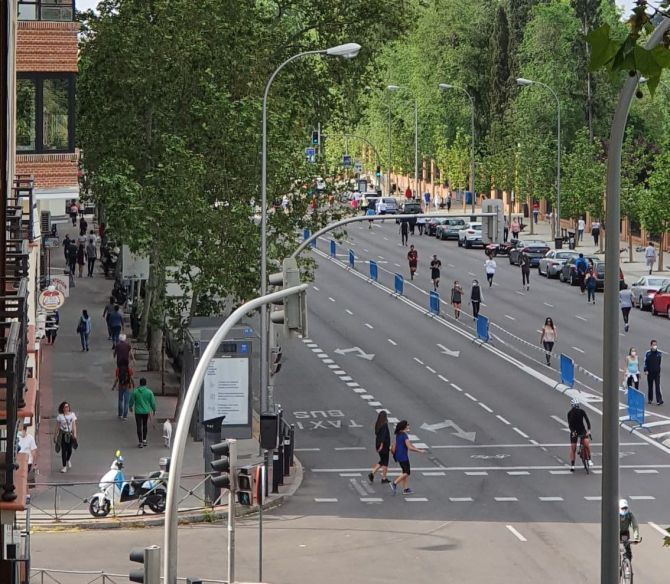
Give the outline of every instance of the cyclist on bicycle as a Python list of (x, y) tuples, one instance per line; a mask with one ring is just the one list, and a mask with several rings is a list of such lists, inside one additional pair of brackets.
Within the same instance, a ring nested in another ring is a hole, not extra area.
[[(638, 523), (634, 515), (630, 510), (626, 499), (620, 499), (619, 503), (620, 523), (620, 540), (624, 545), (626, 556), (629, 560), (632, 560), (631, 541), (640, 541)], [(633, 533), (631, 538), (631, 526)]]
[(584, 456), (588, 461), (588, 465), (593, 466), (591, 459), (590, 452), (589, 439), (591, 427), (590, 421), (585, 411), (580, 408), (579, 402), (575, 397), (571, 401), (571, 408), (567, 414), (567, 419), (570, 432), (570, 440), (571, 444), (570, 451), (571, 472), (574, 472), (574, 468), (576, 453), (577, 440), (581, 439), (584, 452)]

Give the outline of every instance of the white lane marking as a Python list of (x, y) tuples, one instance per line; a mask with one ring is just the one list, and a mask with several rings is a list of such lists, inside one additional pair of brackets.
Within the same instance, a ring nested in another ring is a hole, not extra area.
[(513, 427), (513, 430), (523, 437), (527, 439), (530, 437), (522, 431), (517, 428), (518, 427)]
[(373, 329), (374, 328), (371, 324), (367, 323), (365, 323), (365, 326), (370, 329)]
[(378, 258), (379, 260), (383, 260), (385, 259), (384, 257), (379, 255)]
[(321, 354), (317, 354), (318, 358), (325, 360), (329, 358), (327, 354), (325, 353), (319, 353)]
[(320, 448), (294, 448), (294, 452), (313, 452), (320, 451)]
[(539, 500), (543, 502), (559, 502), (565, 500), (561, 497), (539, 497)]
[(601, 501), (601, 496), (585, 496), (584, 499), (588, 501)]
[(580, 353), (584, 354), (585, 352), (585, 351), (577, 347), (573, 346), (571, 348)]
[(339, 376), (346, 376), (346, 371), (339, 369), (335, 369), (334, 368), (333, 373)]
[(551, 303), (544, 302), (543, 304), (548, 307), (553, 308), (554, 308), (554, 305), (550, 304)]
[(335, 361), (329, 358), (328, 359), (324, 359), (322, 362), (325, 364), (333, 364), (334, 362)]
[(335, 299), (331, 297), (328, 297), (329, 301), (334, 302), (335, 302)]
[(304, 338), (302, 339), (303, 343), (312, 343), (312, 340), (308, 338)]
[(430, 372), (434, 374), (436, 373), (436, 370), (429, 366), (426, 366), (426, 369)]
[(505, 314), (504, 316), (510, 320), (516, 320), (515, 318), (509, 315)]
[(428, 502), (428, 498), (422, 497), (405, 497), (404, 500), (410, 502)]
[[(419, 467), (412, 469), (417, 472), (439, 470), (455, 472), (478, 471), (501, 471), (518, 470), (541, 471), (553, 471), (570, 472), (565, 465), (507, 466), (469, 466), (452, 467), (446, 466)], [(312, 468), (310, 472), (317, 473), (362, 472), (369, 473), (369, 467), (360, 467), (358, 468)], [(657, 464), (653, 465), (620, 465), (620, 469), (630, 469), (651, 466), (661, 469), (670, 469), (670, 464)], [(346, 448), (335, 448), (335, 450), (341, 449), (346, 450), (366, 450), (366, 447), (348, 447)]]
[(568, 422), (559, 417), (555, 415), (553, 415), (550, 417), (560, 424), (566, 427), (568, 427)]
[(433, 472), (435, 471), (429, 471), (421, 473), (424, 476), (445, 476), (446, 474), (445, 472), (441, 471)]
[(355, 451), (366, 450), (366, 447), (335, 447), (334, 450), (337, 451)]
[(397, 346), (397, 343), (393, 340), (389, 338), (390, 339), (387, 339), (389, 343), (393, 345), (393, 346)]
[(438, 375), (438, 378), (445, 382), (446, 383), (447, 383), (450, 381), (442, 375), (440, 375), (442, 374)]
[(496, 497), (494, 498), (496, 502), (517, 502), (518, 500), (518, 498), (514, 497)]
[(410, 433), (409, 435), (408, 433), (408, 438), (412, 441), (418, 440), (418, 436)]
[(382, 405), (381, 402), (377, 401), (370, 401), (369, 400), (368, 405), (374, 407), (378, 407)]
[(379, 503), (383, 502), (383, 498), (377, 497), (362, 497), (361, 496), (360, 501), (366, 503)]
[(476, 274), (472, 272), (468, 272), (469, 277), (470, 276), (474, 276), (472, 277), (476, 276)]
[(542, 330), (538, 329), (537, 328), (536, 332), (542, 334), (543, 332)]
[(587, 319), (579, 315), (575, 315), (575, 318), (579, 319), (586, 322), (587, 320)]
[(669, 535), (668, 532), (655, 523), (651, 522), (647, 522), (649, 523), (647, 524), (663, 536), (666, 537)]
[(484, 471), (467, 471), (466, 470), (465, 475), (470, 476), (487, 476), (488, 474), (488, 472)]
[(340, 476), (343, 477), (360, 477), (361, 475), (361, 473), (340, 473)]
[(322, 349), (318, 348), (311, 348), (312, 352), (316, 353), (318, 353), (316, 354), (325, 352)]
[(355, 393), (365, 393), (367, 390), (361, 387), (354, 387), (352, 388)]
[(334, 503), (338, 502), (338, 498), (314, 498), (314, 502), (321, 503)]
[(502, 422), (507, 425), (510, 425), (510, 422), (500, 415), (496, 415), (496, 419), (497, 418)]
[(636, 469), (634, 472), (638, 474), (658, 474), (659, 471), (658, 470), (650, 469)]
[(506, 528), (522, 542), (526, 542), (527, 540), (522, 534), (511, 525), (506, 525)]
[(362, 250), (365, 252), (369, 252), (369, 250), (365, 248)]
[(368, 400), (374, 400), (374, 396), (367, 394), (365, 395), (360, 395), (361, 399)]
[(523, 476), (531, 474), (527, 471), (508, 471), (507, 474), (511, 476)]
[(552, 470), (551, 469), (550, 474), (557, 475), (564, 475), (571, 474), (571, 471), (569, 470)]
[(347, 382), (352, 381), (353, 378), (349, 376), (343, 376), (339, 379), (342, 381), (343, 381)]
[(515, 291), (516, 294), (520, 295), (525, 296), (525, 293), (521, 291)]
[(316, 286), (312, 286), (314, 290), (318, 292), (320, 289)]
[(447, 266), (452, 268), (456, 266), (450, 263), (447, 263)]
[(347, 309), (346, 308), (345, 312), (350, 315), (353, 315), (353, 312), (351, 310)]
[(418, 442), (414, 444), (417, 448), (421, 449), (426, 450), (429, 448), (428, 445), (422, 442)]
[(628, 497), (632, 500), (640, 500), (638, 501), (645, 500), (655, 500), (655, 496), (641, 495), (633, 495)]
[(531, 439), (529, 440), (531, 444), (535, 446), (539, 446), (539, 442), (533, 439)]
[(461, 392), (464, 390), (455, 384), (454, 383), (450, 383), (451, 386), (458, 391)]
[(309, 348), (317, 348), (318, 346), (319, 345), (315, 343), (311, 343), (311, 342), (306, 346)]
[(359, 387), (359, 384), (356, 382), (352, 381), (350, 382), (346, 382), (346, 385), (349, 387), (356, 388), (354, 387)]
[(416, 362), (420, 365), (424, 365), (424, 362), (422, 361), (416, 357), (413, 358), (415, 362)]
[(467, 392), (465, 394), (466, 398), (467, 397), (471, 400), (475, 402), (477, 402), (477, 398), (473, 396)]
[[(445, 449), (475, 449), (490, 448), (494, 449), (511, 448), (532, 448), (536, 447), (545, 448), (565, 448), (565, 443), (540, 443), (534, 440), (530, 440), (529, 443), (495, 444), (483, 444), (477, 445), (473, 444), (432, 446), (432, 448)], [(619, 446), (649, 446), (649, 444), (637, 442), (621, 442)], [(602, 446), (602, 443), (591, 442), (591, 447), (598, 447)]]
[(328, 368), (333, 369), (338, 369), (341, 367), (337, 364), (333, 363), (333, 364), (328, 365)]
[(399, 419), (395, 417), (389, 417), (388, 420), (389, 422), (394, 424), (399, 422)]
[(394, 263), (394, 266), (397, 267), (401, 267), (401, 265), (397, 263)]
[(485, 404), (481, 402), (479, 402), (480, 407), (481, 407), (487, 411), (487, 412), (492, 413), (493, 413), (493, 410)]
[(388, 241), (388, 237), (386, 237), (382, 238), (386, 241)]
[(449, 498), (450, 502), (473, 502), (473, 499), (470, 497), (451, 497)]

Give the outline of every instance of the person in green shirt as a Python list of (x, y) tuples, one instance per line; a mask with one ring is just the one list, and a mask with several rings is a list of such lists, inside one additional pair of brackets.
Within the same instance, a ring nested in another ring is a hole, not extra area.
[(156, 415), (156, 403), (154, 394), (146, 385), (147, 382), (145, 378), (140, 378), (138, 387), (134, 389), (130, 397), (129, 404), (129, 410), (135, 413), (136, 426), (138, 439), (139, 443), (137, 447), (141, 448), (147, 446), (148, 419), (150, 414)]

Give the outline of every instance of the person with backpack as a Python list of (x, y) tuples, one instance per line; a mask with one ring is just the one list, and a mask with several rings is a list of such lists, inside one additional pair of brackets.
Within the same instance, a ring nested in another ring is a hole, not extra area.
[(585, 282), (585, 277), (588, 270), (589, 265), (587, 261), (584, 257), (583, 253), (579, 253), (579, 256), (575, 263), (575, 268), (577, 272), (578, 277), (578, 281), (580, 288), (581, 294), (584, 294), (586, 289)]
[(396, 494), (398, 484), (402, 484), (403, 488), (403, 495), (408, 495), (413, 494), (413, 490), (409, 486), (409, 479), (411, 472), (409, 457), (409, 451), (423, 453), (426, 451), (413, 446), (408, 436), (408, 432), (410, 432), (410, 427), (407, 420), (402, 420), (396, 425), (395, 432), (395, 439), (391, 446), (391, 452), (401, 468), (401, 474), (389, 485), (394, 496)]
[(387, 476), (391, 440), (390, 431), (388, 425), (388, 421), (387, 412), (383, 410), (379, 412), (374, 428), (375, 432), (375, 448), (379, 456), (379, 461), (373, 467), (368, 476), (369, 483), (373, 483), (375, 474), (381, 470), (381, 483), (386, 484), (390, 482)]
[(118, 418), (127, 421), (130, 393), (135, 385), (133, 376), (134, 374), (133, 370), (126, 364), (117, 367), (115, 371), (115, 380), (112, 387), (112, 391), (118, 387)]
[(89, 338), (92, 328), (91, 318), (90, 318), (86, 309), (83, 309), (77, 327), (76, 332), (79, 333), (82, 347), (82, 351), (89, 351)]
[(147, 382), (145, 378), (139, 379), (139, 386), (134, 390), (130, 396), (129, 405), (129, 410), (135, 412), (136, 427), (138, 439), (138, 447), (142, 448), (147, 446), (148, 419), (151, 414), (155, 415), (156, 411), (156, 404), (155, 397), (152, 391), (146, 386)]

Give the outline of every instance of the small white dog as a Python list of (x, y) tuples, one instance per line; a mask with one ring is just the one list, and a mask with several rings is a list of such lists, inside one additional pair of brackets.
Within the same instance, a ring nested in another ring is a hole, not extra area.
[(171, 448), (172, 425), (169, 419), (166, 419), (163, 425), (163, 437), (165, 445), (168, 449)]

